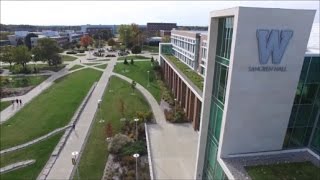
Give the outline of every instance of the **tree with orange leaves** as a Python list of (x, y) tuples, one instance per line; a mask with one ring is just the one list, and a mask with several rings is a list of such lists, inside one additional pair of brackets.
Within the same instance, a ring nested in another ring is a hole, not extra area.
[(87, 35), (86, 35), (82, 37), (81, 36), (80, 42), (83, 47), (87, 48), (88, 46), (93, 44), (93, 41), (91, 37)]

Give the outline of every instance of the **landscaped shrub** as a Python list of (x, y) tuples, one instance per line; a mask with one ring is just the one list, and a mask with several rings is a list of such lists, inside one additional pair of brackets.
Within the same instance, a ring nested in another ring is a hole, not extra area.
[(124, 64), (128, 64), (127, 58), (124, 59)]
[(120, 155), (123, 156), (128, 156), (132, 155), (131, 156), (136, 153), (137, 153), (141, 156), (147, 154), (147, 152), (146, 145), (144, 141), (138, 141), (130, 143), (129, 143), (124, 146), (120, 151)]
[(133, 141), (131, 140), (133, 139), (131, 139), (127, 136), (123, 134), (116, 134), (112, 139), (108, 146), (108, 151), (113, 154), (118, 154), (120, 152), (121, 148), (122, 148), (127, 144)]
[(134, 61), (132, 57), (130, 62), (133, 66), (134, 62)]
[(185, 113), (182, 108), (181, 108), (177, 106), (175, 107), (174, 108), (174, 109), (169, 110), (165, 109), (164, 112), (165, 116), (167, 121), (174, 123), (181, 123), (188, 122), (186, 118)]
[(173, 113), (170, 111), (166, 109), (165, 108), (164, 112), (166, 120), (171, 122), (173, 119)]

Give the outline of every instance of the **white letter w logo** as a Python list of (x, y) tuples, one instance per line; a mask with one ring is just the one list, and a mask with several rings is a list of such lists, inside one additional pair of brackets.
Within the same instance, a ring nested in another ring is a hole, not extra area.
[(291, 30), (282, 30), (280, 35), (279, 30), (271, 30), (271, 34), (269, 30), (262, 30), (258, 29), (257, 32), (258, 45), (259, 53), (259, 58), (260, 64), (267, 64), (269, 58), (272, 53), (272, 64), (280, 64), (282, 57), (289, 42), (293, 35), (293, 31)]

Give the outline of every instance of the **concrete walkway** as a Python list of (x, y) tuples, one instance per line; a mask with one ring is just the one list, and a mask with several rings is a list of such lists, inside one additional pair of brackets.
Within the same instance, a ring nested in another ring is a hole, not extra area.
[(81, 116), (76, 124), (75, 129), (71, 134), (63, 149), (60, 153), (47, 178), (48, 179), (69, 179), (72, 173), (74, 167), (71, 162), (71, 157), (72, 159), (71, 152), (76, 151), (81, 152), (84, 147), (84, 143), (89, 131), (90, 126), (94, 118), (97, 108), (97, 103), (99, 99), (101, 99), (108, 82), (113, 70), (114, 66), (116, 63), (116, 58), (113, 58), (108, 64), (108, 65), (97, 84), (97, 85), (90, 99), (84, 109)]
[[(51, 75), (50, 77), (34, 88), (26, 94), (22, 96), (18, 96), (5, 98), (2, 98), (1, 101), (10, 101), (16, 99), (21, 99), (23, 104), (24, 105), (28, 103), (35, 97), (42, 93), (43, 91), (51, 86), (55, 80), (60, 78), (74, 71), (68, 71), (72, 66), (78, 63), (78, 61), (76, 60), (74, 61), (61, 70)], [(19, 107), (19, 109), (16, 105), (14, 108), (11, 104), (9, 107), (0, 112), (0, 124), (6, 121), (22, 108), (23, 107)]]
[[(194, 171), (195, 169), (198, 139), (198, 133), (194, 131), (190, 123), (178, 124), (174, 124), (166, 122), (164, 114), (158, 103), (151, 94), (151, 93), (142, 86), (137, 83), (136, 87), (143, 95), (146, 99), (150, 105), (153, 113), (156, 120), (156, 124), (147, 124), (147, 132), (148, 130), (150, 140), (152, 165), (155, 179), (194, 179)], [(116, 76), (131, 83), (132, 80), (122, 75), (116, 73), (112, 73)]]

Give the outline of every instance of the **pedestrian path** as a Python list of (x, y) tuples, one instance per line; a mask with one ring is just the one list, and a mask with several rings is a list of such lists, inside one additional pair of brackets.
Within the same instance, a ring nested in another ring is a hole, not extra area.
[(47, 177), (47, 179), (69, 179), (72, 173), (74, 167), (71, 162), (72, 152), (75, 151), (81, 152), (84, 147), (84, 143), (89, 131), (90, 126), (94, 118), (97, 107), (97, 103), (99, 99), (101, 99), (108, 82), (113, 70), (114, 66), (116, 63), (116, 58), (113, 58), (108, 64), (107, 68), (104, 71), (99, 81), (98, 82), (96, 87), (92, 94), (92, 95), (84, 109), (81, 116), (78, 121), (75, 127), (75, 130), (70, 134), (69, 138), (52, 168)]
[[(72, 72), (68, 71), (68, 69), (69, 69), (74, 65), (78, 63), (78, 61), (76, 60), (66, 66), (66, 67), (59, 71), (51, 75), (50, 77), (34, 88), (26, 94), (22, 96), (18, 96), (5, 98), (2, 98), (1, 101), (9, 101), (17, 99), (21, 99), (22, 101), (22, 106), (23, 106), (28, 103), (35, 97), (42, 93), (43, 91), (51, 86), (55, 80), (60, 78)], [(17, 112), (23, 108), (21, 107), (13, 107), (12, 105), (0, 112), (0, 124), (6, 121), (10, 118)]]
[[(165, 116), (160, 106), (151, 93), (142, 86), (137, 83), (136, 88), (141, 92), (148, 102), (151, 107), (153, 113), (156, 120), (156, 124), (148, 124), (146, 130), (148, 131), (150, 144), (151, 160), (155, 179), (193, 179), (196, 161), (197, 148), (198, 140), (198, 133), (194, 131), (191, 124), (187, 123), (177, 124), (169, 123), (165, 120)], [(132, 79), (122, 75), (116, 73), (112, 73), (116, 76), (130, 83), (132, 82)]]

